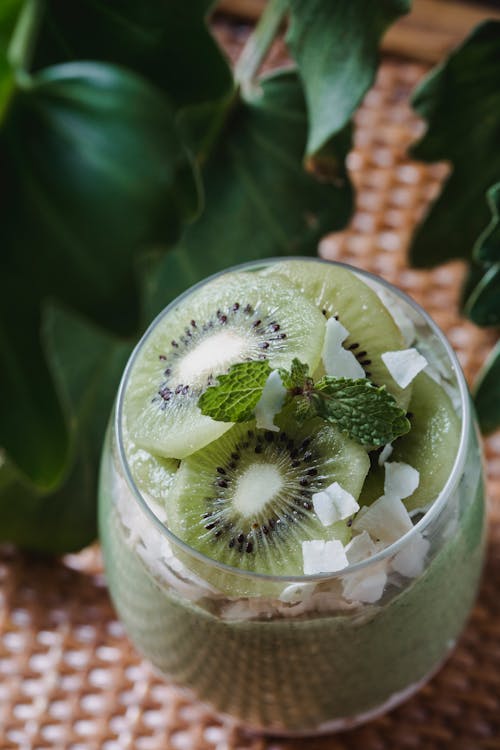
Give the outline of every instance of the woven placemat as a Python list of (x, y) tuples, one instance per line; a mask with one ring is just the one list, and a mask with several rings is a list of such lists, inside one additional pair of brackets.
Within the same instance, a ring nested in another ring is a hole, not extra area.
[[(459, 646), (442, 670), (416, 697), (386, 716), (349, 733), (312, 740), (291, 741), (250, 737), (229, 721), (221, 722), (206, 708), (190, 701), (176, 688), (159, 680), (135, 652), (116, 619), (107, 594), (97, 545), (53, 563), (27, 557), (8, 547), (0, 548), (0, 750), (12, 750), (286, 750), (309, 748), (313, 750), (443, 750), (500, 750), (500, 434), (486, 440), (490, 504), (490, 540), (488, 560), (479, 599)], [(413, 63), (385, 60), (376, 83), (357, 116), (356, 143), (348, 162), (357, 190), (357, 212), (347, 232), (326, 239), (320, 248), (324, 256), (345, 261), (379, 274), (404, 289), (425, 307), (448, 335), (471, 383), (492, 341), (491, 335), (476, 328), (458, 316), (457, 299), (464, 268), (456, 262), (427, 273), (408, 269), (405, 258), (410, 232), (430, 199), (435, 195), (446, 171), (442, 166), (423, 166), (407, 160), (406, 148), (422, 128), (408, 107), (408, 93), (426, 70)], [(218, 28), (229, 51), (239, 46), (244, 30)]]

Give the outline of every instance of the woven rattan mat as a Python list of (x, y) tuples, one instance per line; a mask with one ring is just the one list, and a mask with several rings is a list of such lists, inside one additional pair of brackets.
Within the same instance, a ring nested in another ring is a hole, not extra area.
[[(244, 750), (291, 750), (304, 747), (313, 750), (392, 750), (416, 748), (420, 750), (500, 750), (500, 434), (486, 441), (490, 504), (490, 542), (488, 560), (479, 600), (459, 646), (440, 673), (414, 698), (385, 717), (349, 733), (315, 740), (269, 740), (247, 736), (235, 726), (215, 719), (206, 708), (191, 702), (177, 689), (160, 681), (134, 651), (116, 620), (107, 593), (97, 546), (53, 563), (25, 557), (10, 548), (0, 549), (0, 749), (45, 750)], [(448, 335), (471, 383), (491, 342), (491, 336), (458, 317), (457, 296), (463, 269), (457, 262), (427, 273), (408, 269), (404, 258), (412, 228), (431, 197), (435, 195), (445, 172), (443, 167), (416, 165), (405, 156), (406, 148), (422, 128), (408, 108), (408, 94), (425, 70), (414, 63), (386, 60), (357, 117), (356, 144), (348, 163), (358, 191), (356, 215), (347, 231), (324, 241), (321, 251), (325, 256), (346, 261), (380, 274), (406, 291), (425, 307)], [(226, 46), (239, 45), (238, 30), (221, 30)]]

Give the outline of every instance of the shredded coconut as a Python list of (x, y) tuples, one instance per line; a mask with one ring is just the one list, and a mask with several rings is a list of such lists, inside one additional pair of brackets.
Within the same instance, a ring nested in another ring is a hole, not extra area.
[(340, 570), (347, 566), (348, 562), (343, 545), (339, 540), (312, 540), (302, 542), (303, 562), (304, 575), (333, 572)]
[(274, 370), (269, 376), (264, 386), (260, 399), (255, 408), (256, 426), (260, 429), (266, 429), (272, 431), (279, 431), (279, 427), (274, 424), (274, 418), (280, 411), (284, 403), (287, 391), (282, 382), (278, 371)]
[(392, 453), (393, 451), (393, 447), (391, 443), (387, 443), (382, 450), (379, 456), (378, 461), (379, 466), (380, 466), (384, 465)]
[(351, 494), (342, 488), (338, 482), (334, 482), (324, 490), (312, 495), (312, 500), (315, 512), (323, 526), (329, 526), (352, 515), (359, 509), (359, 505)]
[(338, 321), (333, 317), (326, 322), (325, 340), (322, 357), (325, 370), (327, 374), (334, 377), (357, 378), (366, 378), (366, 373), (352, 352), (347, 350), (342, 346), (342, 342), (349, 336), (348, 330)]
[(396, 554), (392, 561), (391, 565), (392, 569), (406, 577), (413, 578), (419, 576), (423, 571), (425, 562), (425, 558), (430, 546), (430, 542), (422, 536), (420, 532), (415, 532), (415, 536), (409, 540), (405, 546)]
[(413, 525), (411, 519), (405, 506), (400, 499), (392, 495), (383, 495), (370, 506), (366, 510), (363, 515), (358, 514), (352, 525), (353, 530), (360, 532), (366, 530), (374, 540), (389, 544), (395, 541), (412, 529)]
[(376, 288), (376, 290), (379, 297), (383, 303), (401, 332), (406, 346), (410, 346), (416, 339), (416, 331), (414, 323), (404, 310), (401, 304), (399, 304), (395, 297), (384, 290)]
[(382, 360), (387, 368), (392, 377), (399, 386), (404, 389), (411, 383), (418, 373), (422, 371), (428, 364), (427, 360), (414, 348), (404, 350), (384, 352), (381, 356)]
[(408, 464), (401, 462), (385, 462), (384, 467), (385, 471), (384, 494), (393, 496), (402, 499), (409, 497), (418, 488), (420, 475), (418, 471)]

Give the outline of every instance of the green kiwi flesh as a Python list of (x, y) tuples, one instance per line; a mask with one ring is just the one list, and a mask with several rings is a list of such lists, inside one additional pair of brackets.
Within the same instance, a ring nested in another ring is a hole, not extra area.
[[(460, 421), (450, 398), (441, 385), (423, 371), (414, 379), (412, 396), (409, 408), (411, 427), (409, 432), (395, 441), (389, 461), (407, 463), (419, 471), (420, 476), (419, 485), (411, 496), (403, 500), (408, 510), (428, 507), (437, 497), (443, 488), (451, 472), (457, 453), (460, 436)], [(362, 490), (359, 501), (360, 505), (368, 505), (383, 494), (384, 482), (384, 468), (373, 464)]]
[(238, 424), (213, 443), (182, 461), (166, 504), (168, 525), (172, 532), (194, 549), (219, 562), (240, 569), (267, 575), (303, 575), (302, 541), (338, 539), (345, 544), (350, 540), (350, 525), (347, 519), (324, 527), (313, 510), (312, 495), (336, 481), (357, 499), (369, 466), (369, 459), (365, 450), (322, 420), (314, 419), (299, 428), (295, 421), (281, 418), (281, 431), (273, 432), (255, 429), (254, 423)]
[(154, 455), (139, 447), (126, 435), (124, 442), (127, 461), (138, 489), (146, 499), (161, 507), (165, 505), (165, 499), (170, 489), (179, 466), (179, 460)]
[(193, 453), (217, 438), (231, 427), (231, 423), (216, 421), (202, 414), (197, 404), (200, 394), (236, 362), (260, 359), (267, 359), (271, 366), (288, 368), (295, 357), (315, 368), (320, 360), (325, 328), (324, 318), (313, 303), (299, 295), (285, 278), (266, 278), (251, 272), (234, 272), (206, 283), (182, 299), (150, 329), (138, 351), (129, 376), (124, 401), (124, 418), (131, 437), (139, 447), (161, 456), (180, 459)]
[[(365, 371), (367, 377), (378, 386), (385, 385), (402, 408), (407, 408), (411, 395), (411, 385), (403, 390), (394, 380), (380, 357), (384, 352), (406, 349), (403, 335), (390, 313), (373, 289), (351, 271), (340, 266), (296, 260), (277, 262), (270, 271), (266, 269), (265, 273), (269, 276), (276, 274), (284, 276), (290, 281), (295, 284), (302, 294), (315, 303), (326, 319), (334, 316), (349, 331), (349, 335), (343, 343), (343, 347), (352, 351)], [(316, 376), (323, 375), (322, 365)]]

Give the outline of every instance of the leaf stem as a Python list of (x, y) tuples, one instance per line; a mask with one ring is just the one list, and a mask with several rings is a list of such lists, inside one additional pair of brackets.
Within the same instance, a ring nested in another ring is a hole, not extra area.
[(288, 8), (289, 0), (269, 0), (255, 28), (249, 37), (236, 64), (234, 73), (236, 82), (240, 85), (243, 92), (251, 92), (255, 87), (255, 77), (275, 38)]
[(16, 73), (21, 76), (21, 80), (28, 76), (38, 31), (44, 10), (44, 6), (42, 0), (27, 0), (20, 14), (9, 45), (7, 56), (9, 63)]

